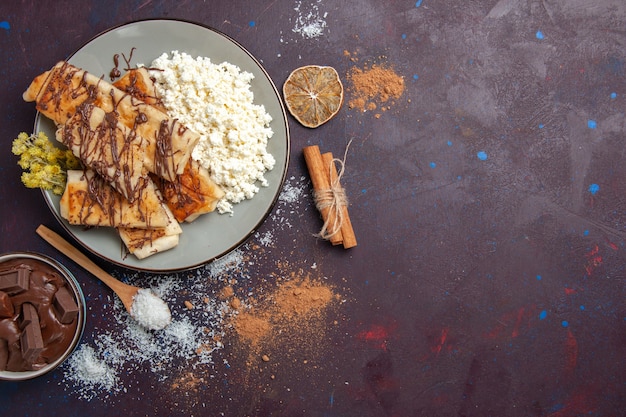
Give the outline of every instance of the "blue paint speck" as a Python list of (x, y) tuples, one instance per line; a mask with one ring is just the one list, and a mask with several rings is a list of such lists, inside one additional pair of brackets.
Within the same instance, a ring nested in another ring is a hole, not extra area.
[(585, 310), (585, 306), (584, 305), (580, 305), (580, 310), (583, 311)]
[(540, 312), (539, 317), (540, 320), (544, 320), (547, 316), (547, 311), (544, 310)]
[(361, 190), (362, 195), (363, 194), (366, 194), (367, 192), (367, 191), (365, 188)]
[(434, 162), (430, 162), (429, 166), (432, 168), (435, 168), (436, 167), (436, 163)]
[(418, 80), (419, 78), (418, 74), (414, 74), (413, 77), (414, 80)]
[(610, 94), (610, 98), (612, 99), (616, 99), (617, 97), (617, 93), (613, 92)]
[(583, 233), (584, 236), (588, 236), (589, 234), (589, 230), (584, 230)]
[(563, 327), (568, 327), (569, 325), (568, 321), (564, 320), (565, 321), (561, 321), (563, 322), (561, 323)]
[(541, 40), (545, 38), (545, 37), (542, 31), (537, 31), (536, 34), (536, 38)]
[(542, 278), (542, 276), (541, 275), (537, 275), (536, 278), (539, 282)]
[(415, 4), (415, 7), (420, 7), (422, 4), (422, 0), (418, 0)]
[(477, 154), (478, 159), (484, 161), (488, 159), (488, 156), (486, 152), (484, 151), (479, 151)]
[(401, 37), (403, 40), (407, 38), (407, 35), (406, 34), (402, 34)]
[(596, 129), (597, 127), (597, 122), (594, 120), (589, 119), (587, 123), (588, 128), (592, 129)]
[(1, 21), (0, 24), (0, 28), (7, 30), (11, 29), (10, 28), (10, 23), (7, 21)]
[(250, 21), (249, 24), (250, 27), (254, 27), (256, 24), (256, 22), (254, 21)]
[(544, 124), (539, 124), (538, 128), (539, 126), (539, 129), (543, 129), (544, 128)]
[(452, 146), (452, 141), (448, 140), (447, 143), (448, 146)]
[(591, 184), (588, 189), (589, 192), (593, 195), (594, 195), (600, 190), (600, 186), (597, 184)]

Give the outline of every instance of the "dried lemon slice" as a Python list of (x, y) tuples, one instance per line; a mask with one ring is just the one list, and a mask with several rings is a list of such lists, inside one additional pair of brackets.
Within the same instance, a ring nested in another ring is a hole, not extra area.
[(340, 109), (343, 102), (343, 86), (338, 74), (334, 68), (327, 66), (308, 65), (295, 69), (289, 76), (283, 86), (283, 93), (287, 108), (292, 115), (303, 125), (310, 128), (315, 128), (326, 122), (336, 115)]

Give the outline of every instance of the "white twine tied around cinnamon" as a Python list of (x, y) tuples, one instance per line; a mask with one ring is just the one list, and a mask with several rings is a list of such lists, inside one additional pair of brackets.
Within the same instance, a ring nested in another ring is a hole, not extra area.
[[(352, 140), (350, 140), (347, 145), (344, 154), (343, 159), (333, 158), (329, 166), (328, 178), (330, 179), (330, 188), (324, 189), (314, 190), (313, 195), (316, 207), (321, 212), (328, 209), (331, 214), (325, 220), (320, 231), (315, 236), (326, 240), (338, 233), (347, 219), (343, 215), (347, 212), (343, 209), (348, 206), (348, 201), (346, 193), (340, 182), (345, 170), (345, 163), (349, 147)], [(339, 169), (334, 176), (336, 167), (335, 163), (339, 164)]]

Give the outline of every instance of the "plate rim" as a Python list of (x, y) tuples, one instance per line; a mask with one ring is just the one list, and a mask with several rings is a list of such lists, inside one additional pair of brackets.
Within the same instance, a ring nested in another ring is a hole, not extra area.
[[(270, 75), (260, 61), (246, 48), (238, 41), (218, 29), (202, 23), (187, 19), (177, 18), (146, 18), (127, 21), (108, 28), (92, 36), (84, 42), (73, 52), (66, 56), (65, 61), (69, 60), (89, 44), (102, 36), (125, 27), (146, 22), (173, 22), (196, 26), (202, 29), (211, 31), (231, 42), (247, 55), (256, 65), (264, 75), (269, 83), (278, 101), (281, 113), (282, 124), (285, 130), (286, 154), (282, 167), (283, 171), (279, 179), (279, 185), (265, 212), (248, 232), (226, 249), (218, 254), (193, 264), (181, 267), (165, 268), (154, 268), (131, 265), (111, 258), (100, 253), (89, 246), (76, 236), (65, 219), (61, 218), (49, 197), (49, 193), (45, 190), (41, 190), (45, 202), (57, 221), (68, 234), (85, 250), (103, 260), (115, 265), (132, 271), (162, 274), (182, 272), (197, 269), (231, 253), (245, 243), (265, 222), (275, 207), (287, 176), (291, 153), (291, 142), (288, 118), (284, 102), (279, 90)], [(38, 110), (35, 115), (33, 132), (36, 132), (41, 119), (43, 116)]]

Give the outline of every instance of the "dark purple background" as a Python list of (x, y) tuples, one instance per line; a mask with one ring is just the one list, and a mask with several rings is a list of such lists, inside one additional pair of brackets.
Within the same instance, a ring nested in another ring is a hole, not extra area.
[[(0, 130), (4, 152), (0, 153), (1, 252), (27, 250), (61, 256), (33, 233), (40, 222), (61, 231), (38, 191), (23, 188), (9, 142), (21, 131), (31, 131), (36, 110), (20, 96), (32, 79), (106, 28), (139, 18), (182, 18), (208, 25), (234, 38), (260, 60), (279, 88), (293, 68), (307, 64), (333, 65), (344, 78), (351, 67), (369, 62), (389, 63), (406, 80), (405, 94), (385, 111), (363, 113), (345, 106), (334, 120), (312, 131), (289, 119), (293, 149), (287, 178), (308, 178), (300, 150), (311, 143), (340, 156), (352, 138), (343, 182), (351, 202), (350, 212), (360, 245), (348, 252), (311, 237), (321, 224), (307, 194), (294, 211), (284, 204), (280, 208), (294, 228), (279, 227), (275, 216), (270, 216), (259, 232), (273, 234), (274, 244), (257, 263), (259, 277), (271, 275), (278, 262), (316, 266), (347, 300), (328, 320), (337, 322), (318, 343), (327, 347), (312, 367), (292, 351), (272, 357), (276, 379), (260, 376), (229, 344), (215, 356), (218, 369), (222, 356), (231, 362), (199, 391), (171, 392), (147, 371), (134, 379), (127, 393), (82, 400), (65, 386), (61, 370), (28, 383), (0, 383), (1, 415), (80, 415), (373, 416), (620, 416), (626, 408), (626, 305), (624, 296), (626, 224), (625, 102), (626, 92), (626, 4), (621, 0), (562, 0), (521, 2), (512, 0), (396, 1), (357, 0), (335, 1), (58, 1), (4, 1), (0, 7)], [(92, 341), (112, 308), (92, 298), (109, 292), (65, 257), (59, 257), (74, 271), (92, 301), (84, 342)], [(319, 14), (325, 25), (323, 35), (308, 39), (293, 28), (310, 12)], [(104, 268), (121, 276), (125, 272), (102, 263)], [(243, 249), (255, 247), (255, 236)]]

